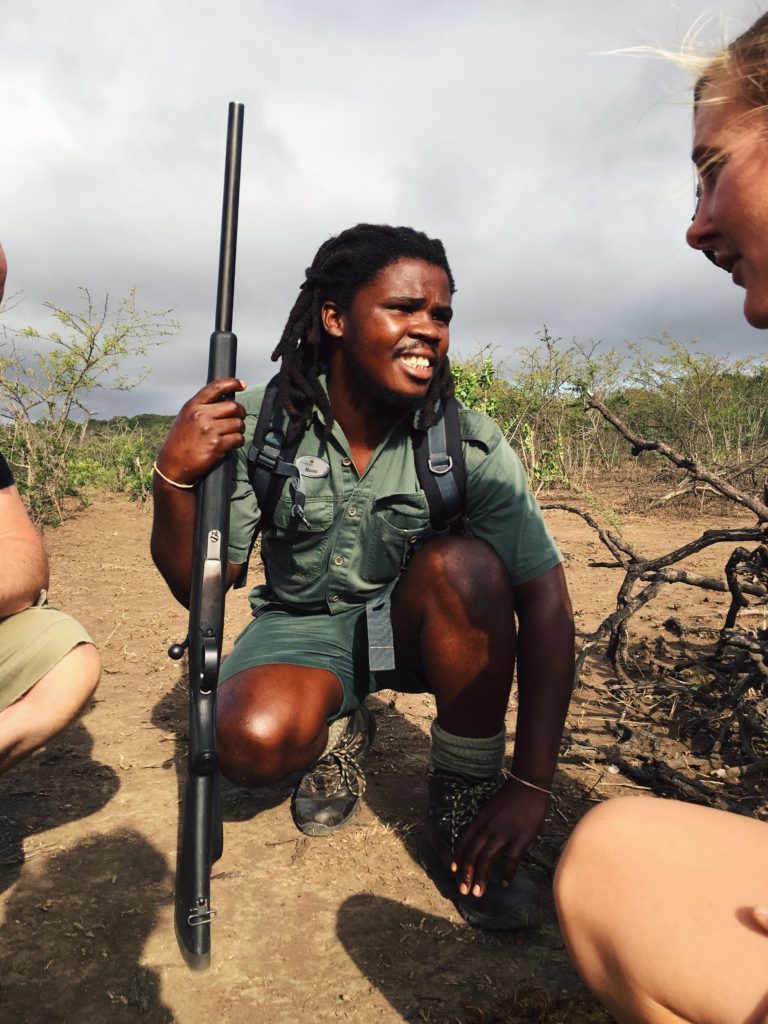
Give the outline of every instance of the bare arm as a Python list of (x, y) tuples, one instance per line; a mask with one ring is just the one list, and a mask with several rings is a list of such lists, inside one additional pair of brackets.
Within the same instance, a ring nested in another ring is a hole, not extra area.
[[(164, 475), (179, 484), (193, 484), (228, 454), (243, 444), (245, 411), (240, 403), (230, 399), (221, 401), (221, 395), (244, 390), (244, 382), (234, 379), (222, 379), (206, 385), (183, 406), (172, 426), (157, 459), (158, 466)], [(155, 474), (153, 485), (154, 506), (151, 551), (153, 559), (175, 598), (184, 606), (188, 606), (192, 572), (195, 514), (196, 503), (194, 490), (176, 487), (166, 482), (159, 474)], [(237, 578), (240, 567), (229, 564), (227, 587)]]
[(11, 485), (0, 490), (0, 571), (0, 619), (32, 606), (35, 603), (41, 590), (48, 587), (48, 563), (42, 539), (31, 521), (15, 486)]
[(507, 881), (512, 879), (525, 851), (541, 829), (549, 808), (549, 796), (544, 790), (551, 790), (565, 719), (572, 691), (574, 671), (574, 627), (572, 609), (561, 565), (514, 589), (519, 625), (518, 656), (518, 711), (512, 772), (530, 786), (511, 778), (489, 801), (461, 838), (455, 850), (460, 891), (483, 894), (497, 858)]
[(556, 766), (566, 716), (572, 693), (574, 673), (574, 628), (573, 615), (562, 565), (558, 565), (547, 573), (515, 589), (515, 598), (519, 621), (518, 662), (518, 685), (519, 697), (513, 769), (514, 774), (543, 788), (550, 789)]

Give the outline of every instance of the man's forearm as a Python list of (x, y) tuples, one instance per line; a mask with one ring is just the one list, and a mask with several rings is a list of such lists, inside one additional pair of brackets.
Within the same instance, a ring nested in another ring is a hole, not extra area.
[(518, 708), (513, 768), (515, 775), (549, 790), (556, 766), (566, 716), (572, 693), (574, 670), (574, 624), (567, 590), (561, 594), (551, 593), (522, 607), (519, 612), (518, 673)]
[(151, 552), (154, 562), (175, 597), (183, 606), (188, 607), (191, 583), (196, 502), (194, 492), (172, 487), (155, 473), (153, 488), (154, 509), (151, 542)]

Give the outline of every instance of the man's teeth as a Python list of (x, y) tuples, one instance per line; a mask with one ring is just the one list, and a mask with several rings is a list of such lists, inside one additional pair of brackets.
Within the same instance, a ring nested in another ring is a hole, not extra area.
[(422, 356), (406, 355), (401, 358), (406, 364), (415, 368), (428, 368), (430, 364), (428, 359)]

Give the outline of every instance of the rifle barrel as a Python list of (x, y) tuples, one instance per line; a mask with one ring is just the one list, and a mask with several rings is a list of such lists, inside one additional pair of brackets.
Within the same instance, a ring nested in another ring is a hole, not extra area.
[(229, 332), (232, 328), (239, 197), (241, 157), (242, 150), (244, 105), (240, 103), (230, 102), (228, 110), (228, 122), (224, 193), (223, 200), (216, 315), (216, 331)]
[[(175, 926), (180, 948), (186, 962), (194, 969), (203, 969), (210, 965), (211, 923), (215, 916), (210, 903), (210, 866), (222, 855), (223, 837), (217, 766), (215, 723), (216, 694), (223, 628), (229, 516), (230, 460), (224, 459), (201, 480), (197, 495), (193, 569), (191, 585), (188, 645), (190, 712), (187, 778), (180, 822), (181, 834), (177, 861)], [(210, 338), (208, 380), (235, 376), (237, 339), (231, 329), (233, 305), (243, 119), (244, 105), (230, 102), (229, 109), (216, 320), (217, 327)]]

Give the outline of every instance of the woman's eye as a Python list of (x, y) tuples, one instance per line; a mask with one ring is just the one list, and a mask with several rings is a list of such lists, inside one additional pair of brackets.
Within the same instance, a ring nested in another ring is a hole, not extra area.
[(692, 220), (695, 219), (705, 192), (716, 185), (720, 172), (727, 161), (727, 157), (723, 155), (718, 156), (708, 155), (706, 159), (701, 161), (697, 167), (697, 179), (695, 191), (695, 206)]
[(719, 174), (726, 162), (726, 156), (721, 156), (717, 158), (713, 157), (706, 161), (699, 169), (699, 187), (703, 190), (707, 186), (716, 182)]

